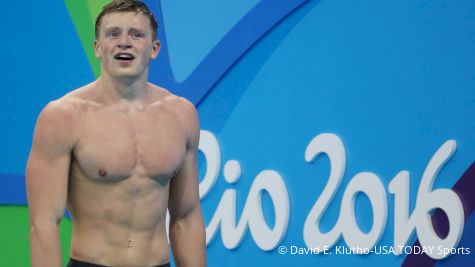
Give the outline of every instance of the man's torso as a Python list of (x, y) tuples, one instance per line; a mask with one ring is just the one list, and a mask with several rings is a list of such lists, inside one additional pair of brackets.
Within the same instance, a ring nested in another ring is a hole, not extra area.
[(71, 158), (68, 197), (68, 205), (73, 221), (73, 233), (71, 249), (71, 257), (104, 265), (121, 266), (127, 261), (127, 266), (151, 266), (167, 262), (169, 258), (169, 247), (165, 229), (165, 219), (167, 208), (169, 183), (175, 172), (181, 165), (186, 151), (187, 137), (184, 122), (180, 117), (180, 100), (163, 89), (152, 87), (154, 94), (150, 98), (150, 102), (144, 105), (121, 102), (105, 104), (95, 98), (92, 84), (65, 97), (79, 107), (81, 114), (75, 128), (75, 144)]

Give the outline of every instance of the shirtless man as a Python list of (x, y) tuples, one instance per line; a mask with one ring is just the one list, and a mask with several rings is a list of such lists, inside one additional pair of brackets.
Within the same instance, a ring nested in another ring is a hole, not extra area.
[(177, 266), (205, 266), (205, 233), (198, 192), (197, 163), (196, 155), (199, 139), (199, 126), (196, 109), (190, 102), (148, 82), (149, 61), (157, 57), (161, 46), (156, 37), (156, 20), (143, 3), (130, 0), (115, 0), (105, 7), (96, 21), (95, 55), (101, 60), (101, 75), (97, 80), (50, 103), (43, 109), (36, 124), (32, 147), (27, 166), (26, 177), (30, 219), (30, 240), (32, 267), (58, 267), (62, 266), (58, 227), (66, 208), (70, 211), (73, 227), (69, 266), (124, 266), (131, 267), (168, 266), (170, 247), (167, 239), (165, 219), (168, 207), (170, 216), (169, 233), (171, 247)]

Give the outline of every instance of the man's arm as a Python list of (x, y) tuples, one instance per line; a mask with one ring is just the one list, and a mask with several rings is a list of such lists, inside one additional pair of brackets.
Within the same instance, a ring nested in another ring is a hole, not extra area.
[(72, 125), (75, 116), (71, 109), (58, 101), (54, 101), (47, 105), (40, 114), (36, 123), (32, 146), (27, 165), (26, 174), (26, 182), (30, 219), (30, 244), (32, 267), (62, 267), (62, 261), (58, 227), (66, 209), (69, 169), (73, 144)]
[(197, 161), (196, 157), (199, 140), (199, 125), (196, 110), (192, 104), (186, 100), (184, 116), (187, 117), (181, 121), (187, 124), (189, 138), (185, 158), (182, 166), (175, 176), (171, 180), (169, 194), (169, 202), (168, 206), (170, 214), (170, 221), (169, 234), (175, 262), (178, 267), (197, 266), (204, 267), (206, 264), (206, 252), (205, 229), (201, 211), (199, 193), (199, 186), (197, 174)]

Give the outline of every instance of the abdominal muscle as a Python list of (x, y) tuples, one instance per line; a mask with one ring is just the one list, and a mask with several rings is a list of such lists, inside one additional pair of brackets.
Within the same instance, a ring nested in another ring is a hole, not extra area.
[(81, 170), (78, 165), (73, 162), (71, 170), (68, 198), (68, 208), (72, 216), (73, 229), (70, 255), (73, 259), (109, 266), (154, 266), (169, 262), (169, 246), (166, 231), (165, 223), (168, 201), (168, 194), (170, 175), (165, 175), (161, 177), (147, 177), (134, 172), (130, 176), (120, 177), (115, 177), (102, 180), (87, 177)]

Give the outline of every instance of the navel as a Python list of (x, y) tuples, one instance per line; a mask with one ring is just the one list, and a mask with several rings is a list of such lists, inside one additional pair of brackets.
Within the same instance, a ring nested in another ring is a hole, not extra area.
[(107, 171), (101, 168), (98, 170), (98, 174), (103, 177), (105, 177), (107, 175)]

